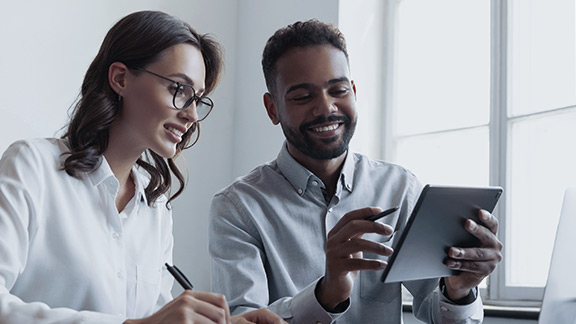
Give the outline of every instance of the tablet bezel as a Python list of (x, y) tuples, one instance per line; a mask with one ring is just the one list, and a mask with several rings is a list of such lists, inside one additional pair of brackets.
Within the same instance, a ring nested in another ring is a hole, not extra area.
[(482, 209), (492, 212), (503, 192), (502, 187), (474, 187), (426, 185), (423, 189), (410, 217), (402, 233), (400, 238), (394, 246), (394, 253), (388, 260), (388, 264), (382, 275), (381, 280), (385, 283), (444, 277), (457, 274), (459, 272), (449, 269), (444, 263), (447, 257), (447, 251), (451, 246), (466, 247), (478, 246), (478, 239), (464, 229), (464, 222), (469, 218), (481, 224), (477, 212)]

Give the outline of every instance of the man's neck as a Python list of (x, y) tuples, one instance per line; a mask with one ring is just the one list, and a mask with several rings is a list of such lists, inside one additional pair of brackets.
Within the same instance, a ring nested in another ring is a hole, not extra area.
[(327, 160), (323, 160), (315, 159), (304, 154), (294, 147), (288, 144), (288, 151), (293, 158), (307, 169), (320, 178), (326, 187), (327, 193), (330, 198), (335, 194), (337, 182), (343, 165), (346, 158), (347, 152), (345, 152), (341, 155), (335, 158)]

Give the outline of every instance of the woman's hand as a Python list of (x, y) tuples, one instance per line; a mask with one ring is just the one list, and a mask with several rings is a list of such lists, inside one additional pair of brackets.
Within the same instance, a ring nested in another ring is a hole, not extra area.
[(249, 323), (262, 324), (282, 324), (287, 323), (281, 318), (277, 315), (270, 311), (266, 309), (260, 309), (252, 311), (240, 315), (232, 316), (231, 321), (232, 319), (232, 324), (245, 324)]
[[(186, 290), (179, 296), (152, 315), (143, 319), (127, 320), (123, 324), (158, 324), (162, 323), (181, 324), (230, 324), (230, 315), (228, 306), (225, 298), (223, 295), (206, 292), (195, 292), (190, 290)], [(275, 322), (262, 322), (265, 323), (277, 323)]]

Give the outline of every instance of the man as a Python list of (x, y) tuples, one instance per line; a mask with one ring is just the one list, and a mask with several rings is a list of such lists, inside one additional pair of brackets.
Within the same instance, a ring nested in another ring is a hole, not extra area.
[[(335, 27), (313, 20), (293, 24), (276, 32), (267, 42), (262, 62), (268, 90), (263, 99), (271, 122), (281, 125), (286, 141), (276, 160), (258, 167), (215, 195), (211, 206), (210, 229), (210, 251), (213, 259), (212, 290), (226, 295), (233, 313), (238, 314), (256, 308), (266, 307), (292, 323), (401, 323), (401, 283), (383, 284), (379, 280), (398, 234), (394, 234), (394, 229), (402, 231), (423, 187), (412, 173), (398, 166), (349, 152), (348, 144), (354, 132), (357, 120), (355, 84), (350, 79), (348, 59), (344, 38)], [(484, 225), (467, 220), (466, 229), (481, 240), (481, 247), (464, 249), (453, 247), (449, 252), (448, 267), (462, 270), (461, 274), (440, 280), (436, 279), (405, 282), (404, 286), (414, 295), (413, 307), (416, 317), (428, 323), (479, 323), (483, 317), (482, 305), (476, 286), (492, 272), (501, 258), (501, 244), (496, 237), (498, 223), (492, 215), (482, 210), (480, 217)], [(399, 211), (378, 222), (366, 221), (366, 217), (392, 206), (400, 206)]]

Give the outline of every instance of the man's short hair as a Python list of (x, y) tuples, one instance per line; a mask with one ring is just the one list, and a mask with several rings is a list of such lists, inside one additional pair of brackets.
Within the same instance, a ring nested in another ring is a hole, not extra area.
[(343, 52), (348, 60), (345, 38), (338, 28), (333, 25), (321, 22), (315, 19), (311, 19), (303, 22), (299, 21), (278, 30), (269, 38), (263, 51), (262, 64), (266, 84), (269, 92), (274, 95), (276, 90), (276, 80), (277, 74), (276, 67), (276, 63), (280, 57), (290, 50), (297, 47), (304, 47), (318, 45), (331, 45)]

